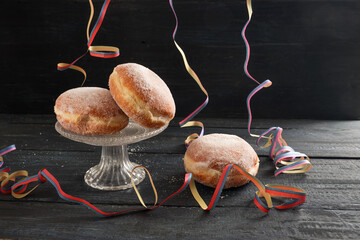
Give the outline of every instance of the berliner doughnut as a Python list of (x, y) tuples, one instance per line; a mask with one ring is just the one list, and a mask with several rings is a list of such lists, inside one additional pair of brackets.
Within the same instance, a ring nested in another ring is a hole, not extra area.
[[(245, 169), (246, 171), (255, 176), (257, 174), (259, 166), (259, 159), (253, 148), (244, 140), (238, 136), (226, 134), (209, 134), (192, 141), (187, 150), (184, 157), (184, 165), (186, 171), (192, 173), (195, 180), (207, 186), (215, 188), (226, 165), (233, 163), (238, 165)], [(239, 173), (236, 169), (232, 168), (229, 173), (225, 183), (224, 188), (237, 187), (245, 184), (250, 181), (244, 176)]]
[(96, 87), (80, 87), (78, 88), (71, 89), (61, 94), (57, 99), (55, 103), (54, 109), (58, 121), (62, 127), (72, 132), (83, 135), (104, 135), (116, 133), (126, 127), (129, 121), (128, 117), (124, 113), (118, 106), (113, 99), (108, 89)]
[(121, 109), (132, 119), (141, 126), (148, 128), (159, 128), (169, 123), (169, 121), (175, 116), (175, 104), (171, 92), (163, 80), (155, 73), (149, 69), (141, 65), (134, 63), (127, 63), (116, 66), (109, 78), (109, 85), (110, 91), (114, 99)]

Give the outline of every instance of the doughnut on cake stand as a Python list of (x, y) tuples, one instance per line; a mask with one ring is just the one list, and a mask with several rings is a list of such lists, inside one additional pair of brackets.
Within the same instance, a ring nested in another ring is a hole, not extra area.
[[(91, 187), (102, 190), (119, 190), (132, 188), (131, 179), (131, 172), (133, 168), (138, 165), (129, 160), (127, 145), (147, 139), (157, 135), (166, 129), (168, 125), (166, 125), (158, 129), (151, 129), (145, 128), (137, 124), (130, 119), (128, 126), (117, 133), (111, 135), (97, 136), (88, 136), (76, 134), (65, 129), (61, 126), (59, 122), (56, 122), (55, 127), (56, 131), (63, 136), (71, 140), (84, 143), (95, 146), (101, 146), (102, 148), (101, 158), (99, 163), (88, 170), (84, 177), (85, 182)], [(136, 185), (140, 183), (145, 177), (145, 171), (141, 168), (137, 168), (133, 173), (133, 180)]]

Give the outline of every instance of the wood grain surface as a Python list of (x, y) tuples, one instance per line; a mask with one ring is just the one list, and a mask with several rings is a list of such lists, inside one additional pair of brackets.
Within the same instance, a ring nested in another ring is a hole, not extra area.
[[(280, 120), (255, 120), (254, 131), (259, 131), (275, 124), (284, 127), (284, 137), (292, 147), (309, 155), (313, 166), (307, 174), (284, 174), (274, 177), (274, 167), (264, 151), (254, 145), (255, 139), (247, 138), (246, 125), (242, 119), (204, 119), (207, 133), (214, 132), (235, 134), (247, 140), (260, 156), (260, 168), (257, 177), (265, 184), (279, 184), (292, 185), (305, 189), (308, 193), (307, 201), (300, 206), (289, 210), (280, 211), (273, 209), (267, 215), (257, 209), (253, 202), (255, 187), (252, 183), (239, 188), (224, 190), (216, 208), (210, 212), (205, 212), (200, 209), (188, 190), (175, 197), (157, 210), (132, 213), (112, 218), (101, 218), (83, 206), (66, 202), (59, 198), (54, 188), (48, 183), (42, 185), (28, 197), (18, 200), (8, 195), (0, 195), (0, 213), (1, 225), (0, 238), (29, 239), (173, 239), (185, 238), (190, 239), (258, 239), (267, 238), (290, 239), (359, 239), (360, 215), (360, 176), (358, 172), (360, 165), (360, 121)], [(108, 192), (92, 189), (84, 183), (83, 176), (88, 169), (100, 161), (100, 148), (74, 142), (64, 138), (57, 133), (54, 128), (55, 119), (53, 115), (0, 115), (0, 148), (16, 143), (17, 150), (6, 155), (4, 159), (13, 170), (27, 169), (31, 175), (36, 173), (42, 168), (48, 169), (59, 181), (64, 191), (72, 195), (83, 198), (105, 211), (115, 211), (139, 205), (135, 192), (131, 189), (123, 191)], [(130, 160), (147, 167), (151, 173), (157, 188), (161, 200), (177, 190), (183, 184), (184, 170), (182, 159), (185, 149), (183, 142), (186, 135), (198, 129), (180, 129), (176, 123), (177, 118), (163, 133), (155, 137), (129, 146)], [(146, 203), (151, 204), (153, 200), (151, 188), (147, 180), (138, 185)], [(206, 201), (210, 200), (213, 189), (197, 184), (199, 192)]]

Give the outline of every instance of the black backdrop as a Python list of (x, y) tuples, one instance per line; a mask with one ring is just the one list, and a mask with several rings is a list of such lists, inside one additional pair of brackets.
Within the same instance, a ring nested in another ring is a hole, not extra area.
[[(308, 0), (304, 1), (282, 0), (253, 0), (254, 16), (246, 32), (252, 48), (249, 69), (252, 75), (260, 81), (271, 78), (273, 86), (260, 92), (252, 101), (253, 113), (259, 118), (360, 119), (359, 95), (360, 91), (360, 0)], [(0, 2), (1, 46), (1, 88), (0, 113), (52, 113), (54, 101), (58, 95), (67, 89), (80, 86), (82, 81), (82, 74), (71, 70), (58, 72), (55, 65), (59, 62), (70, 62), (86, 51), (86, 37), (85, 32), (89, 11), (88, 0), (64, 0), (60, 1), (40, 0), (12, 0)], [(245, 102), (247, 94), (257, 85), (244, 75), (242, 66), (246, 54), (240, 31), (247, 18), (245, 0), (173, 0), (180, 22), (177, 41), (187, 54), (190, 65), (196, 71), (210, 95), (209, 106), (201, 113), (200, 117), (247, 117)], [(107, 81), (113, 67), (120, 63), (135, 62), (145, 65), (160, 75), (172, 90), (177, 106), (177, 117), (184, 117), (204, 101), (205, 97), (185, 70), (181, 58), (172, 41), (171, 37), (175, 22), (167, 0), (113, 0), (110, 4), (106, 17), (93, 45), (112, 45), (120, 48), (121, 56), (114, 59), (100, 59), (87, 56), (78, 63), (87, 70), (88, 76), (85, 86), (107, 87)], [(96, 14), (100, 10), (103, 0), (94, 0)]]

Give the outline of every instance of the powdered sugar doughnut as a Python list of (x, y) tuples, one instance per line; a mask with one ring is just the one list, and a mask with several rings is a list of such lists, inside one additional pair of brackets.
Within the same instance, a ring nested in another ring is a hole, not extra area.
[(116, 66), (109, 78), (109, 86), (111, 94), (121, 109), (133, 120), (140, 125), (149, 128), (159, 128), (167, 124), (175, 116), (175, 104), (171, 92), (163, 80), (159, 76), (149, 69), (141, 65), (134, 63), (127, 63)]
[[(209, 134), (192, 141), (187, 150), (184, 157), (184, 165), (186, 171), (192, 173), (195, 180), (207, 186), (213, 187), (215, 188), (226, 165), (233, 163), (238, 165), (245, 169), (246, 171), (255, 176), (257, 174), (259, 166), (259, 159), (253, 148), (244, 140), (238, 136), (226, 134)], [(237, 187), (247, 183), (249, 180), (238, 172), (236, 169), (232, 168), (229, 173), (225, 183), (224, 188)]]
[(58, 121), (62, 126), (64, 128), (70, 131), (83, 135), (103, 135), (116, 133), (126, 127), (129, 121), (128, 117), (124, 113), (117, 105), (110, 94), (109, 90), (103, 88), (93, 87), (80, 87), (78, 88), (71, 89), (63, 93), (57, 98), (54, 109)]

